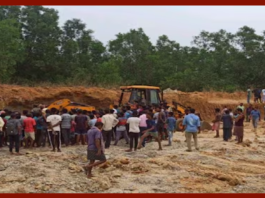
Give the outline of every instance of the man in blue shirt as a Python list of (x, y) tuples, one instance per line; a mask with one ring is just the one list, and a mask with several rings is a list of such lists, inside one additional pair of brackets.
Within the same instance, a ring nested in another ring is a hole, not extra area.
[(185, 132), (185, 134), (187, 142), (188, 150), (185, 151), (191, 152), (192, 151), (191, 146), (191, 138), (193, 137), (195, 145), (196, 150), (199, 150), (198, 145), (197, 138), (198, 130), (200, 133), (200, 120), (198, 116), (196, 115), (195, 114), (195, 109), (190, 108), (190, 114), (186, 115), (184, 119), (183, 120), (183, 124)]
[(252, 122), (254, 129), (255, 134), (258, 135), (256, 134), (257, 132), (258, 121), (262, 120), (261, 119), (260, 111), (258, 109), (256, 105), (252, 111), (251, 110), (250, 116), (252, 120)]
[(174, 113), (173, 112), (169, 112), (169, 117), (167, 119), (166, 124), (167, 122), (168, 137), (168, 146), (171, 146), (172, 144), (172, 142), (173, 134), (176, 129), (176, 120), (174, 116)]

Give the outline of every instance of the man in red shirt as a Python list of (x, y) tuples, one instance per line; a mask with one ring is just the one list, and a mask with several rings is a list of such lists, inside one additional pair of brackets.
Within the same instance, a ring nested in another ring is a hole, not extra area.
[(26, 120), (25, 118), (23, 122), (25, 133), (25, 147), (28, 147), (28, 143), (30, 140), (30, 148), (34, 147), (33, 146), (33, 143), (35, 139), (36, 123), (37, 122), (33, 119), (31, 114), (30, 113), (28, 114)]

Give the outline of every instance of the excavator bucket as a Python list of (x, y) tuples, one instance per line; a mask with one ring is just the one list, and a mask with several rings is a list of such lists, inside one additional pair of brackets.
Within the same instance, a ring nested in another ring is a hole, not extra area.
[(96, 109), (94, 108), (96, 107), (84, 104), (80, 104), (78, 103), (72, 102), (68, 99), (60, 99), (62, 100), (58, 100), (53, 103), (47, 107), (49, 108), (47, 109), (55, 108), (59, 110), (60, 112), (63, 109), (68, 109), (66, 110), (71, 111), (73, 109), (79, 109), (88, 111), (92, 111)]

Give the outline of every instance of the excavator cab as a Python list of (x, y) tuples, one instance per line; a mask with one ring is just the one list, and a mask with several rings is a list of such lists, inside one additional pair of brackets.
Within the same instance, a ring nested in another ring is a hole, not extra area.
[(120, 87), (120, 88), (122, 92), (119, 101), (119, 106), (123, 106), (123, 102), (124, 94), (129, 92), (130, 94), (129, 99), (127, 103), (128, 104), (134, 109), (136, 104), (141, 104), (145, 106), (148, 105), (160, 105), (162, 101), (162, 98), (160, 98), (160, 89), (159, 87), (149, 86), (144, 86), (135, 85), (131, 86), (124, 86)]

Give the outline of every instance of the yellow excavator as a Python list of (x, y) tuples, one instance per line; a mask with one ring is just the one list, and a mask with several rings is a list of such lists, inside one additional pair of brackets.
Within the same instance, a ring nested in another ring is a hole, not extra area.
[[(136, 109), (137, 104), (141, 104), (146, 106), (149, 105), (158, 105), (165, 104), (163, 98), (163, 91), (159, 88), (161, 87), (151, 86), (136, 85), (133, 85), (129, 86), (122, 86), (120, 87), (121, 91), (118, 107), (125, 106), (131, 106), (131, 109)], [(188, 108), (183, 105), (173, 100), (171, 104), (166, 103), (168, 107), (169, 106), (170, 111), (173, 111), (177, 121), (176, 125), (177, 131), (182, 131), (183, 127), (182, 122), (185, 115), (185, 110)], [(211, 125), (210, 124), (206, 122), (202, 122), (201, 124), (201, 128), (202, 130), (206, 129), (210, 130), (211, 129)], [(129, 100), (124, 103), (123, 104), (124, 95), (129, 92)], [(109, 107), (113, 108), (113, 104)]]
[(88, 111), (92, 111), (95, 110), (95, 107), (93, 106), (82, 104), (70, 101), (69, 99), (60, 99), (62, 100), (58, 100), (54, 102), (47, 107), (48, 109), (55, 108), (60, 111), (63, 109), (68, 109), (66, 110), (71, 111), (73, 109), (79, 109)]
[[(136, 109), (137, 104), (141, 104), (146, 106), (149, 105), (160, 105), (164, 103), (163, 96), (163, 91), (161, 91), (160, 87), (153, 86), (133, 85), (131, 86), (122, 86), (120, 87), (121, 91), (121, 93), (118, 106), (120, 107), (123, 106), (131, 106), (131, 109)], [(182, 119), (185, 114), (185, 111), (186, 107), (174, 101), (172, 104), (167, 104), (174, 113), (177, 120), (177, 131), (181, 131), (183, 128), (182, 123)], [(129, 100), (124, 103), (123, 102), (124, 96), (126, 93), (130, 93)], [(113, 104), (109, 107), (113, 108)]]

